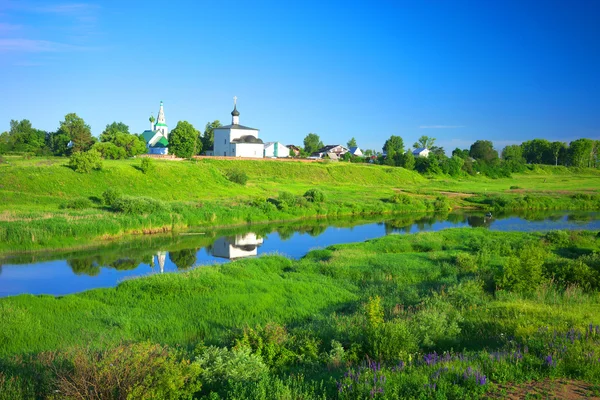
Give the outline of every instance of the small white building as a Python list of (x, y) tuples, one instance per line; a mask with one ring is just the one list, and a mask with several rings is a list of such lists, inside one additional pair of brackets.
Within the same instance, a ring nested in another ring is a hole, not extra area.
[(154, 123), (154, 118), (150, 116), (151, 129), (143, 132), (142, 135), (146, 143), (148, 150), (148, 154), (160, 154), (164, 155), (168, 154), (168, 126), (167, 126), (164, 113), (163, 102), (160, 102), (160, 107), (156, 123)]
[(250, 232), (242, 235), (237, 235), (234, 237), (222, 237), (217, 239), (213, 244), (211, 250), (211, 254), (216, 257), (229, 259), (233, 259), (253, 256), (257, 256), (257, 250), (263, 243), (263, 239), (257, 236), (255, 233)]
[(351, 155), (360, 157), (364, 154), (363, 153), (359, 147), (350, 147), (349, 150), (349, 152)]
[(239, 117), (240, 113), (237, 111), (236, 98), (234, 96), (234, 108), (231, 113), (232, 117), (232, 121), (231, 125), (219, 127), (214, 129), (214, 148), (213, 152), (214, 156), (238, 157), (263, 158), (264, 150), (264, 144), (262, 140), (258, 138), (258, 129), (243, 126), (239, 124)]
[(333, 154), (336, 160), (337, 159), (344, 155), (344, 154), (348, 152), (347, 148), (341, 145), (328, 145), (311, 154), (311, 158), (322, 158), (328, 155), (331, 159)]
[(412, 153), (414, 157), (428, 157), (430, 150), (426, 148), (418, 148), (414, 150), (413, 149)]
[(284, 158), (289, 157), (290, 153), (290, 149), (284, 145), (279, 142), (268, 142), (264, 144), (264, 157), (269, 157)]

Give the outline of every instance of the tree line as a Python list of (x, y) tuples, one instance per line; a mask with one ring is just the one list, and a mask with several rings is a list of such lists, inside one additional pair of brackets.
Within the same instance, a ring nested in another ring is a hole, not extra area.
[[(435, 145), (436, 138), (422, 136), (412, 145), (412, 149), (425, 148), (430, 151), (428, 157), (415, 157), (410, 149), (405, 148), (402, 136), (392, 135), (385, 141), (381, 152), (371, 149), (363, 150), (363, 157), (355, 157), (349, 154), (344, 155), (343, 160), (354, 162), (368, 162), (400, 167), (426, 174), (445, 174), (453, 176), (464, 174), (482, 174), (493, 177), (508, 176), (512, 173), (524, 171), (526, 164), (542, 164), (559, 166), (600, 168), (600, 140), (583, 138), (572, 141), (568, 144), (558, 141), (551, 142), (545, 139), (528, 140), (518, 145), (507, 145), (500, 154), (494, 147), (491, 141), (477, 140), (467, 149), (455, 148), (449, 158), (443, 147)], [(48, 132), (34, 128), (29, 120), (10, 120), (10, 130), (0, 134), (0, 154), (11, 153), (29, 153), (37, 155), (67, 156), (92, 150), (104, 159), (121, 159), (147, 153), (146, 142), (141, 135), (131, 133), (128, 126), (121, 122), (109, 123), (97, 139), (92, 135), (90, 126), (75, 113), (68, 113), (55, 132)], [(214, 144), (214, 129), (222, 126), (219, 119), (206, 124), (204, 131), (199, 131), (188, 121), (179, 121), (176, 126), (169, 134), (169, 152), (179, 157), (188, 158), (212, 149)], [(304, 139), (300, 157), (306, 157), (325, 146), (317, 134), (309, 133)], [(358, 147), (354, 137), (347, 142), (348, 147)]]
[[(13, 153), (27, 153), (37, 155), (71, 156), (75, 153), (86, 152), (93, 150), (99, 153), (102, 158), (109, 159), (122, 159), (142, 154), (147, 153), (146, 143), (141, 134), (135, 134), (130, 132), (129, 126), (121, 122), (109, 123), (97, 139), (92, 135), (90, 126), (80, 117), (73, 113), (68, 113), (63, 119), (54, 133), (34, 128), (29, 120), (11, 120), (9, 130), (0, 134), (0, 154)], [(204, 149), (209, 149), (213, 147), (214, 129), (222, 125), (219, 120), (207, 123), (203, 133), (195, 129), (193, 125), (186, 121), (179, 121), (176, 126), (169, 134), (169, 149), (172, 154), (185, 158), (201, 154)]]

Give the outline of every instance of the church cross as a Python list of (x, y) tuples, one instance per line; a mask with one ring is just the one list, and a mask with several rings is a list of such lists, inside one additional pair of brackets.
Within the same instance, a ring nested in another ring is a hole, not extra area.
[(233, 97), (234, 101), (234, 105), (236, 105), (237, 101), (237, 96), (235, 96)]

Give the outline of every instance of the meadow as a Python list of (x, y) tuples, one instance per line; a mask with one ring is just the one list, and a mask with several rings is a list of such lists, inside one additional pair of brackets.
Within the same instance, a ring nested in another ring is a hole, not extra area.
[[(475, 208), (483, 210), (600, 209), (600, 172), (592, 169), (568, 169), (563, 167), (531, 166), (526, 173), (516, 174), (511, 178), (492, 179), (484, 177), (451, 178), (444, 176), (425, 177), (403, 168), (364, 164), (336, 163), (317, 163), (207, 159), (187, 161), (153, 160), (152, 170), (144, 173), (140, 160), (105, 160), (103, 169), (86, 174), (78, 173), (69, 168), (65, 158), (29, 158), (8, 155), (0, 166), (0, 253), (48, 249), (65, 249), (94, 245), (104, 241), (134, 235), (180, 231), (192, 226), (206, 227), (315, 218), (398, 213), (444, 211), (459, 208)], [(108, 204), (104, 195), (107, 191), (125, 198), (118, 207)], [(248, 181), (242, 185), (231, 180), (231, 173), (244, 173)], [(313, 189), (325, 196), (319, 202), (304, 195)]]
[(570, 382), (581, 382), (588, 396), (600, 395), (600, 235), (590, 231), (537, 233), (499, 232), (470, 228), (409, 235), (394, 235), (361, 243), (338, 245), (313, 251), (297, 261), (276, 254), (171, 274), (129, 280), (112, 289), (99, 289), (62, 297), (21, 295), (0, 300), (0, 398), (108, 398), (311, 399), (474, 398), (507, 394), (521, 382), (564, 379)]

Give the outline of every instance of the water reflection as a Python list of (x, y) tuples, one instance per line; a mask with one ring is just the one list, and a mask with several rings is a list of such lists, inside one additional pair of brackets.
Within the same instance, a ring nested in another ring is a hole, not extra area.
[(488, 229), (508, 231), (541, 231), (555, 229), (600, 229), (600, 213), (596, 212), (536, 212), (494, 213), (493, 218), (487, 218), (484, 212), (439, 214), (413, 214), (399, 215), (385, 221), (375, 218), (367, 219), (327, 219), (265, 225), (255, 225), (197, 234), (150, 236), (137, 238), (133, 241), (114, 243), (100, 248), (75, 251), (23, 254), (6, 259), (0, 259), (0, 297), (22, 293), (66, 294), (97, 287), (115, 286), (122, 279), (149, 274), (179, 271), (198, 265), (208, 265), (273, 252), (281, 253), (294, 258), (301, 257), (313, 248), (324, 247), (334, 244), (368, 240), (390, 234), (404, 234), (458, 227), (482, 227)]

